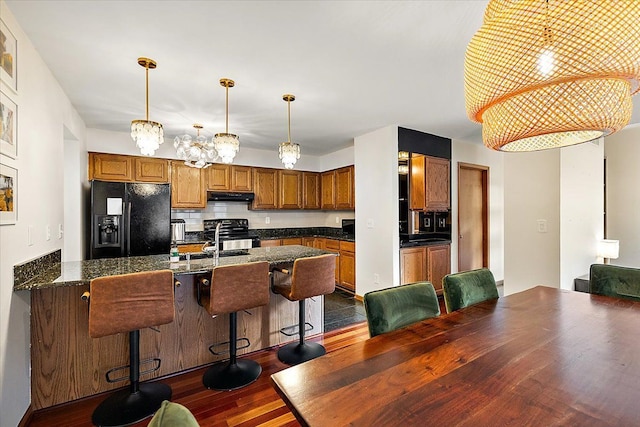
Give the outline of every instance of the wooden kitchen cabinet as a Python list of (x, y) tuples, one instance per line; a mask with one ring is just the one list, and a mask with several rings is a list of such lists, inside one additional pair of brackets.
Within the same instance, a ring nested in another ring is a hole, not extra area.
[(450, 160), (413, 153), (410, 162), (410, 209), (424, 211), (445, 211), (449, 209), (450, 205)]
[(171, 161), (171, 204), (172, 208), (205, 208), (207, 202), (205, 176), (206, 169), (204, 170), (187, 166), (182, 161)]
[(278, 202), (278, 209), (302, 209), (303, 205), (303, 177), (302, 172), (290, 170), (278, 170), (279, 195)]
[(356, 281), (355, 272), (355, 242), (340, 241), (339, 245), (340, 249), (339, 263), (340, 275), (339, 273), (340, 282), (339, 282), (342, 287), (354, 293), (355, 293), (355, 285)]
[(252, 168), (247, 166), (239, 166), (224, 164), (213, 164), (206, 169), (207, 177), (207, 190), (212, 191), (252, 192)]
[(354, 167), (352, 166), (342, 168), (335, 170), (335, 204), (336, 209), (346, 210), (355, 208), (354, 185)]
[(278, 183), (278, 169), (262, 168), (253, 168), (253, 188), (255, 195), (252, 205), (252, 209), (278, 209), (278, 192), (279, 188)]
[(320, 209), (321, 205), (320, 194), (320, 174), (315, 172), (303, 172), (303, 209)]
[(181, 244), (177, 245), (178, 251), (180, 253), (195, 253), (202, 252), (203, 243), (199, 243), (195, 244)]
[(354, 166), (349, 166), (321, 173), (321, 208), (329, 210), (351, 210), (355, 209), (354, 174)]
[(444, 276), (450, 273), (450, 245), (446, 245), (442, 245), (428, 246), (427, 249), (426, 254), (428, 270), (428, 279), (433, 285), (438, 294), (442, 292), (442, 280)]
[(169, 183), (169, 163), (166, 159), (142, 157), (134, 157), (134, 181), (139, 182), (162, 183)]
[(295, 238), (287, 238), (281, 239), (281, 245), (285, 246), (286, 245), (302, 245), (303, 243), (303, 239), (302, 237), (299, 237)]
[(446, 275), (450, 273), (450, 245), (439, 245), (404, 248), (400, 250), (401, 278), (401, 285), (423, 281), (428, 281), (432, 283), (438, 295), (442, 293), (442, 278)]
[[(334, 252), (338, 254), (340, 253), (340, 241), (333, 239), (324, 239), (325, 250)], [(339, 255), (336, 259), (335, 278), (336, 284), (340, 284), (340, 259)]]
[(133, 182), (134, 161), (135, 157), (131, 156), (113, 154), (97, 153), (89, 153), (89, 169), (88, 174), (89, 180), (98, 179), (96, 180), (126, 182)]
[(281, 246), (281, 240), (279, 239), (261, 239), (260, 243), (260, 247), (268, 247)]
[(410, 248), (405, 248), (400, 250), (401, 281), (401, 285), (418, 282), (425, 281), (427, 280), (427, 260), (425, 247), (414, 247)]

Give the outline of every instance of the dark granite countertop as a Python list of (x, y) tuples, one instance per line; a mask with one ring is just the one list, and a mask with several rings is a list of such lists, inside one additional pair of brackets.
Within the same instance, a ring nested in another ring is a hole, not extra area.
[(72, 262), (59, 262), (24, 283), (14, 286), (14, 291), (23, 290), (34, 290), (46, 288), (65, 286), (75, 286), (88, 284), (92, 279), (105, 276), (166, 269), (171, 269), (176, 275), (200, 273), (210, 271), (217, 265), (239, 264), (257, 261), (269, 261), (271, 265), (275, 265), (292, 263), (295, 259), (331, 253), (331, 252), (299, 245), (289, 245), (276, 247), (254, 248), (248, 250), (249, 254), (236, 256), (220, 257), (217, 264), (210, 258), (189, 261), (169, 262), (169, 255), (158, 255), (102, 259)]
[(302, 227), (298, 228), (284, 228), (262, 229), (253, 229), (261, 240), (284, 239), (288, 238), (305, 237), (318, 237), (349, 241), (355, 242), (355, 235), (344, 233), (341, 228), (327, 227)]

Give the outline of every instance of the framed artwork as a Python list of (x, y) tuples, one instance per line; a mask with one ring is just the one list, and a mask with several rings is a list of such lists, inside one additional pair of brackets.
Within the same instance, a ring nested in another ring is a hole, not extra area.
[(4, 22), (0, 19), (0, 79), (8, 85), (13, 91), (17, 93), (17, 41), (15, 37), (8, 28)]
[(2, 163), (0, 163), (0, 225), (15, 224), (17, 219), (17, 170)]
[(0, 153), (15, 159), (17, 155), (17, 106), (11, 99), (7, 97), (5, 93), (0, 91)]

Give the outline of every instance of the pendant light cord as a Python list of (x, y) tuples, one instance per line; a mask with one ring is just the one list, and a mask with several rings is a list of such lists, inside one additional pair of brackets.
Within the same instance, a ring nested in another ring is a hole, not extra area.
[(290, 144), (291, 140), (291, 122), (290, 103), (290, 99), (287, 100), (288, 110), (288, 141)]
[(226, 91), (226, 131), (225, 133), (229, 134), (228, 127), (228, 95), (229, 85), (227, 84), (225, 85)]
[(146, 77), (146, 121), (149, 121), (149, 80), (148, 76), (149, 72), (149, 68), (148, 63), (145, 67), (146, 73), (145, 71)]

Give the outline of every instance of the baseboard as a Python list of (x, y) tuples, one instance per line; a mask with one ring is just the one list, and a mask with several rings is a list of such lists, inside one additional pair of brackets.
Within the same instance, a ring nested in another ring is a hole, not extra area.
[(30, 404), (22, 418), (17, 427), (26, 427), (31, 424), (34, 413), (34, 412), (31, 405)]
[(496, 286), (502, 286), (504, 285), (504, 281), (503, 280), (499, 280), (497, 281), (496, 282)]

